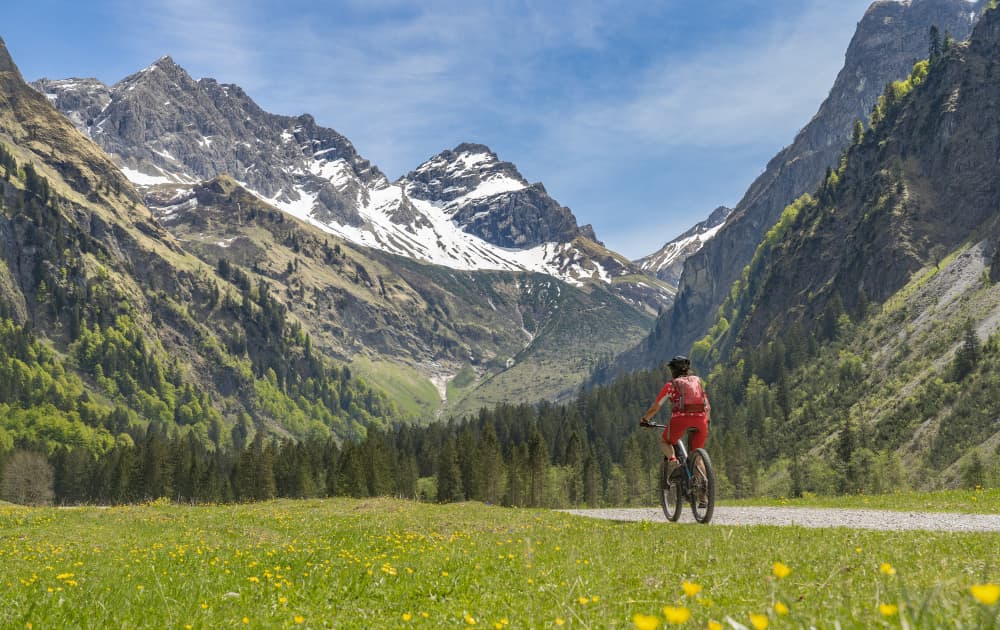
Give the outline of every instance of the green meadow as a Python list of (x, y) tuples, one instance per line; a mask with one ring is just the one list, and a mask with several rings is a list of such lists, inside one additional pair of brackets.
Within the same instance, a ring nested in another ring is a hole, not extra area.
[(599, 521), (551, 511), (502, 508), (475, 503), (432, 505), (392, 499), (332, 499), (217, 506), (183, 506), (164, 503), (130, 507), (50, 509), (0, 506), (0, 628), (398, 628), (421, 627), (542, 628), (733, 627), (729, 620), (750, 628), (953, 627), (995, 627), (999, 603), (991, 602), (1000, 574), (1000, 533), (883, 532), (789, 527), (734, 527)]

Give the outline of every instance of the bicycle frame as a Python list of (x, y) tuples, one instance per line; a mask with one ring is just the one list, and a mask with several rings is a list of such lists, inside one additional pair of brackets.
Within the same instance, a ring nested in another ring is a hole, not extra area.
[[(690, 434), (698, 429), (689, 428), (677, 442), (672, 444), (679, 468), (683, 470), (683, 474), (678, 475), (676, 469), (669, 474), (673, 482), (668, 482), (665, 477), (663, 483), (672, 483), (676, 489), (676, 499), (678, 503), (686, 502), (690, 504), (697, 522), (707, 524), (711, 519), (714, 508), (715, 483), (709, 456), (704, 449), (695, 449), (693, 459), (686, 440), (690, 440)], [(676, 506), (676, 510), (668, 509), (666, 495), (670, 486), (661, 487), (661, 504), (668, 519), (675, 522), (679, 515), (680, 506)], [(643, 426), (649, 428), (667, 429), (670, 425), (645, 422)], [(698, 467), (698, 473), (693, 469)]]

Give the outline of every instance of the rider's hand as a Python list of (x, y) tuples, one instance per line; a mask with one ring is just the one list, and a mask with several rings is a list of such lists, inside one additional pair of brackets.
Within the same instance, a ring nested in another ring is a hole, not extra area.
[(649, 423), (648, 419), (644, 417), (640, 419), (639, 425), (642, 427), (646, 427), (650, 426)]

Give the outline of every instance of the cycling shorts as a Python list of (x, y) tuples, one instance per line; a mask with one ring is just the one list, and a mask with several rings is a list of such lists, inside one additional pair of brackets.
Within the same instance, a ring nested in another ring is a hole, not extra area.
[(668, 428), (664, 430), (661, 439), (668, 441), (671, 445), (682, 439), (688, 428), (693, 427), (697, 429), (690, 437), (690, 449), (704, 448), (708, 433), (708, 413), (682, 414), (672, 414)]

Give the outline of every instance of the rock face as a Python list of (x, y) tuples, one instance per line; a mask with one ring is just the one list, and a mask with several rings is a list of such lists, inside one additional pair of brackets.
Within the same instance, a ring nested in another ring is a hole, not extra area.
[(492, 244), (507, 248), (525, 248), (549, 242), (569, 242), (582, 234), (594, 240), (593, 232), (585, 233), (578, 227), (572, 212), (552, 199), (540, 183), (529, 185), (512, 163), (500, 161), (487, 146), (467, 143), (433, 157), (398, 181), (410, 198), (425, 201), (445, 210), (464, 231), (475, 235)]
[(908, 282), (915, 271), (932, 264), (964, 243), (994, 243), (998, 235), (997, 216), (1000, 198), (995, 181), (996, 156), (1000, 154), (1000, 125), (995, 114), (1000, 92), (993, 78), (1000, 52), (1000, 11), (988, 10), (967, 44), (958, 44), (930, 66), (929, 74), (908, 96), (885, 109), (884, 119), (847, 153), (847, 162), (836, 181), (820, 187), (816, 201), (805, 205), (780, 241), (766, 245), (748, 274), (747, 291), (734, 311), (744, 315), (733, 319), (734, 341), (750, 349), (795, 326), (814, 327), (821, 321), (835, 321), (843, 312), (856, 319), (866, 313), (869, 305), (881, 303)]
[(435, 156), (393, 184), (342, 135), (320, 125), (309, 115), (290, 117), (265, 113), (239, 86), (222, 84), (212, 79), (195, 80), (169, 57), (165, 57), (109, 88), (94, 79), (41, 80), (33, 84), (78, 127), (119, 160), (127, 177), (148, 193), (156, 186), (189, 186), (227, 174), (253, 194), (292, 215), (351, 242), (422, 261), (463, 270), (533, 271), (548, 274), (579, 286), (595, 282), (610, 286), (635, 307), (654, 313), (672, 299), (673, 289), (648, 277), (622, 257), (603, 248), (589, 225), (580, 227), (571, 211), (551, 198), (541, 184), (529, 184), (512, 163), (502, 161), (484, 145), (464, 144)]
[(715, 236), (733, 210), (724, 206), (719, 206), (703, 221), (699, 222), (656, 252), (634, 262), (644, 271), (655, 274), (657, 277), (673, 286), (678, 286), (685, 261), (703, 248), (707, 242)]
[(109, 88), (95, 80), (42, 80), (34, 84), (81, 129), (109, 153), (118, 157), (128, 177), (138, 185), (189, 183), (210, 179), (225, 172), (264, 197), (289, 204), (311, 200), (311, 207), (320, 217), (350, 225), (362, 224), (356, 207), (368, 189), (389, 186), (385, 176), (360, 156), (348, 140), (333, 130), (318, 126), (311, 116), (288, 117), (265, 113), (238, 86), (220, 84), (212, 79), (195, 80), (169, 57), (165, 57)]
[(787, 205), (804, 193), (814, 191), (828, 167), (835, 166), (841, 149), (848, 143), (855, 120), (866, 121), (886, 83), (906, 77), (914, 63), (928, 56), (930, 26), (936, 25), (943, 36), (948, 31), (957, 41), (967, 38), (983, 4), (957, 0), (913, 0), (909, 2), (880, 1), (873, 4), (859, 23), (846, 54), (845, 64), (829, 94), (814, 117), (798, 134), (793, 142), (770, 161), (765, 171), (751, 186), (716, 236), (685, 262), (677, 297), (672, 307), (662, 315), (652, 337), (624, 360), (628, 368), (653, 365), (669, 353), (684, 351), (704, 335), (715, 320), (716, 311), (749, 261), (766, 231), (774, 225)]

